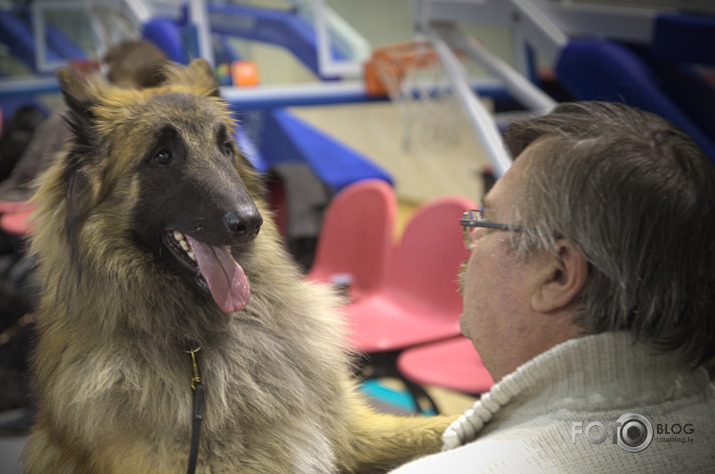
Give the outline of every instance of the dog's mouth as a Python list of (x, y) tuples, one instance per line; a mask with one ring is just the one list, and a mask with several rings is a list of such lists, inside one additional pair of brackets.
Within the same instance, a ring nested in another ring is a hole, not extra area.
[(208, 291), (216, 303), (224, 312), (229, 313), (243, 310), (248, 303), (250, 295), (250, 288), (243, 269), (233, 258), (228, 246), (212, 246), (201, 242), (177, 230), (166, 232), (164, 239), (167, 246), (176, 258), (180, 262), (195, 274), (201, 288)]

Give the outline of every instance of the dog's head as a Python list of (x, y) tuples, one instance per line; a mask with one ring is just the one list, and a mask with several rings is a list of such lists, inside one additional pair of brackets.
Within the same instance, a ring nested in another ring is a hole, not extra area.
[(263, 222), (254, 200), (261, 192), (259, 178), (237, 148), (233, 138), (233, 121), (224, 103), (219, 99), (216, 79), (207, 63), (198, 58), (186, 67), (168, 66), (166, 84), (154, 89), (133, 90), (121, 89), (96, 81), (86, 81), (63, 69), (57, 74), (68, 109), (67, 122), (73, 132), (74, 141), (64, 157), (64, 188), (66, 192), (66, 233), (72, 259), (81, 262), (85, 253), (81, 247), (87, 243), (81, 233), (104, 233), (108, 245), (140, 248), (152, 263), (183, 278), (187, 284), (213, 299), (223, 311), (229, 313), (242, 310), (248, 302), (250, 292), (247, 279), (240, 263), (241, 257), (250, 250)]

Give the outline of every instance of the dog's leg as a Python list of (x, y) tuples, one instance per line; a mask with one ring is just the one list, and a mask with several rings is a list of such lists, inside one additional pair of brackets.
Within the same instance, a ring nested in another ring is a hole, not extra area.
[(350, 409), (353, 416), (350, 427), (351, 431), (351, 438), (345, 452), (339, 454), (340, 467), (343, 472), (354, 473), (372, 473), (385, 472), (415, 458), (437, 452), (442, 448), (441, 435), (447, 427), (457, 417), (451, 416), (400, 416), (378, 413), (371, 409), (361, 401), (356, 401)]

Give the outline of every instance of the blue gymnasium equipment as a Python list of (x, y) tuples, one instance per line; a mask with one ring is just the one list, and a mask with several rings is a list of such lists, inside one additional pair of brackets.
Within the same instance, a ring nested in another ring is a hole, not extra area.
[(667, 13), (657, 16), (651, 45), (629, 45), (605, 39), (584, 38), (571, 40), (563, 50), (554, 70), (560, 82), (579, 99), (617, 101), (656, 113), (677, 125), (691, 136), (711, 160), (715, 162), (715, 87), (693, 63), (715, 65), (715, 53), (710, 46), (715, 39), (715, 16)]
[[(306, 164), (335, 193), (351, 182), (367, 178), (377, 178), (392, 183), (390, 174), (366, 157), (306, 123), (278, 105), (286, 105), (285, 99), (273, 104), (270, 99), (262, 103), (252, 101), (249, 107), (265, 109), (266, 122), (261, 128), (261, 140), (256, 146), (252, 143), (243, 129), (239, 126), (235, 138), (255, 167), (263, 172), (285, 161), (298, 161)], [(312, 25), (295, 10), (279, 10), (246, 6), (205, 3), (209, 19), (208, 26), (211, 32), (218, 60), (227, 63), (241, 59), (230, 43), (232, 37), (265, 42), (286, 48), (321, 80), (329, 81), (338, 77), (321, 74), (317, 57), (316, 34)], [(171, 60), (185, 64), (199, 55), (198, 33), (188, 6), (183, 6), (175, 17), (159, 16), (145, 19), (139, 26), (141, 36), (157, 45)], [(8, 45), (13, 53), (36, 74), (35, 55), (36, 47), (30, 19), (23, 19), (16, 11), (0, 10), (0, 41)], [(0, 98), (6, 116), (11, 112), (19, 95), (26, 104), (37, 93), (58, 91), (57, 85), (52, 78), (44, 78), (38, 82), (36, 78), (21, 85), (15, 84), (0, 85)], [(47, 24), (46, 52), (48, 60), (57, 61), (86, 57), (86, 53), (75, 46), (54, 26)], [(366, 95), (352, 92), (347, 95), (343, 94), (323, 97), (318, 93), (307, 100), (311, 105), (346, 101), (368, 100)], [(345, 47), (338, 42), (330, 51), (334, 58), (343, 58)], [(229, 95), (228, 100), (235, 112), (240, 113), (245, 110), (243, 103), (231, 100)]]
[[(690, 135), (710, 159), (715, 163), (715, 82), (711, 73), (715, 60), (715, 51), (712, 47), (715, 36), (715, 7), (702, 2), (697, 5), (683, 1), (683, 10), (648, 7), (646, 1), (627, 7), (594, 3), (550, 0), (466, 0), (458, 2), (449, 0), (415, 0), (415, 23), (423, 34), (431, 38), (434, 44), (445, 42), (462, 49), (505, 82), (510, 90), (517, 93), (528, 92), (528, 87), (514, 87), (515, 73), (529, 78), (532, 84), (541, 85), (527, 51), (535, 52), (542, 61), (555, 72), (556, 80), (569, 94), (568, 99), (617, 101), (658, 114), (678, 126)], [(459, 26), (464, 23), (506, 26), (512, 34), (518, 54), (515, 59), (517, 72), (508, 68), (490, 68), (488, 63), (495, 63)], [(496, 139), (484, 146), (498, 156), (503, 145)], [(469, 114), (470, 97), (460, 94)], [(474, 129), (483, 136), (484, 124), (480, 123)], [(450, 59), (449, 54), (439, 54), (445, 65)], [(532, 107), (524, 107), (543, 114)], [(452, 83), (458, 88), (458, 79)]]

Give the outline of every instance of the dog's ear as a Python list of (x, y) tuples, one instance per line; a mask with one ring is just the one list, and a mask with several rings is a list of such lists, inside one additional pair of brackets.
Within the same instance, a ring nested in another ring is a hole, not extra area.
[(82, 113), (94, 103), (90, 95), (87, 81), (75, 71), (65, 68), (59, 68), (56, 73), (60, 88), (66, 103), (71, 109), (77, 112)]
[(91, 185), (89, 177), (83, 167), (87, 160), (92, 158), (97, 139), (94, 127), (96, 120), (93, 110), (98, 101), (92, 91), (92, 87), (88, 82), (86, 78), (71, 70), (62, 67), (56, 74), (65, 103), (68, 107), (68, 111), (64, 116), (65, 121), (73, 135), (72, 143), (64, 158), (67, 162), (65, 170), (64, 179), (66, 186), (66, 236), (69, 248), (70, 259), (81, 278), (81, 247), (77, 230), (82, 228), (81, 224), (89, 215), (92, 204), (92, 199), (87, 199), (94, 194), (87, 189)]
[(75, 138), (74, 142), (79, 145), (90, 147), (94, 144), (94, 134), (92, 128), (95, 118), (92, 111), (93, 107), (96, 103), (96, 98), (92, 95), (90, 87), (86, 79), (75, 72), (66, 68), (60, 68), (56, 74), (64, 100), (70, 111), (65, 116), (65, 121), (72, 132)]
[(195, 82), (195, 84), (200, 86), (207, 91), (207, 95), (210, 96), (219, 97), (219, 83), (217, 78), (208, 62), (202, 58), (196, 58), (186, 68)]
[(168, 79), (168, 84), (173, 85), (183, 85), (189, 87), (201, 95), (212, 97), (219, 97), (219, 83), (211, 67), (208, 62), (201, 58), (196, 58), (189, 65), (182, 67), (175, 64), (167, 66), (165, 72)]

